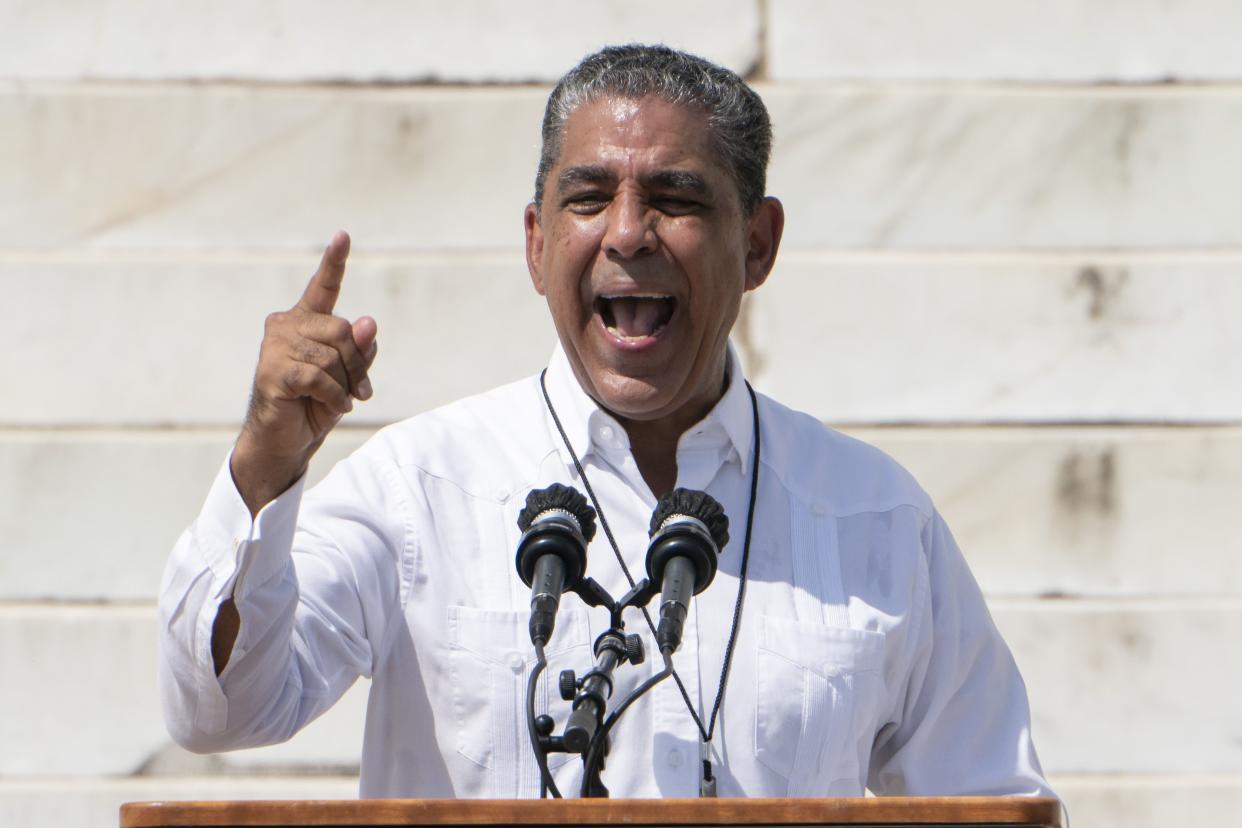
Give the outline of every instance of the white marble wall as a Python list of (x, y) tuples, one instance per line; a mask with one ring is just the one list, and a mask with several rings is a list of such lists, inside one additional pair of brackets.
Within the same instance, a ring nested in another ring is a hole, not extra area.
[(0, 6), (0, 317), (5, 323), (0, 369), (10, 382), (0, 414), (0, 745), (0, 824), (112, 825), (120, 802), (137, 799), (352, 796), (366, 686), (287, 745), (217, 757), (193, 757), (169, 743), (154, 700), (153, 598), (167, 548), (196, 510), (241, 417), (264, 314), (294, 302), (331, 231), (345, 225), (356, 241), (341, 311), (376, 315), (385, 349), (375, 371), (376, 399), (360, 407), (315, 461), (316, 476), (383, 423), (536, 370), (554, 338), (522, 265), (520, 211), (530, 192), (546, 85), (584, 53), (609, 41), (660, 40), (700, 52), (749, 75), (770, 104), (778, 136), (770, 183), (790, 214), (783, 258), (769, 284), (748, 300), (735, 338), (757, 386), (883, 447), (913, 469), (949, 518), (1028, 679), (1042, 759), (1079, 825), (1230, 824), (1242, 807), (1242, 536), (1235, 517), (1242, 478), (1242, 222), (1237, 221), (1242, 135), (1242, 8), (1225, 0), (1050, 0), (1040, 4), (968, 0), (730, 0), (726, 2), (332, 2), (15, 1)]

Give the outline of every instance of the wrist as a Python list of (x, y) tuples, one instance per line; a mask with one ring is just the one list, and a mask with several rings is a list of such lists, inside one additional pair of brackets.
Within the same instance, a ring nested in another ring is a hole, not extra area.
[(253, 517), (268, 503), (290, 488), (306, 471), (313, 450), (308, 450), (292, 455), (281, 455), (266, 450), (249, 436), (245, 428), (234, 446), (230, 460), (230, 470), (234, 484)]

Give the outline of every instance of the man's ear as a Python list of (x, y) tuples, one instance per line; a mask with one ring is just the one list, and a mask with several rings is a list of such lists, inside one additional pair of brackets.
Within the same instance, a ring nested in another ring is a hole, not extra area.
[(539, 209), (533, 202), (526, 206), (524, 213), (524, 222), (526, 245), (526, 259), (530, 276), (535, 289), (540, 295), (546, 295), (541, 271), (544, 239), (543, 232), (539, 218)]
[(755, 289), (765, 282), (773, 267), (782, 236), (784, 224), (784, 215), (782, 203), (774, 197), (765, 197), (748, 220), (747, 235), (746, 276), (745, 287), (747, 291)]

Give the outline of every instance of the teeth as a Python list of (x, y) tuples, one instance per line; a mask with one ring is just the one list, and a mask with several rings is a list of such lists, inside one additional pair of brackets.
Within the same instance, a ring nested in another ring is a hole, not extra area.
[(671, 295), (663, 294), (605, 294), (600, 297), (606, 300), (629, 299), (642, 299), (663, 300), (672, 299)]

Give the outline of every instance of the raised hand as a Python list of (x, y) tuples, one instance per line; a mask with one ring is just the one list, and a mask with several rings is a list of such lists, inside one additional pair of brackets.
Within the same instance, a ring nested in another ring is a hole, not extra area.
[(377, 353), (375, 320), (365, 315), (352, 323), (333, 314), (342, 284), (351, 241), (345, 231), (337, 231), (324, 253), (320, 264), (298, 302), (289, 310), (268, 315), (247, 416), (232, 456), (231, 469), (238, 490), (254, 515), (301, 476), (315, 451), (344, 414), (352, 410), (354, 400), (367, 400), (373, 395), (367, 372)]

